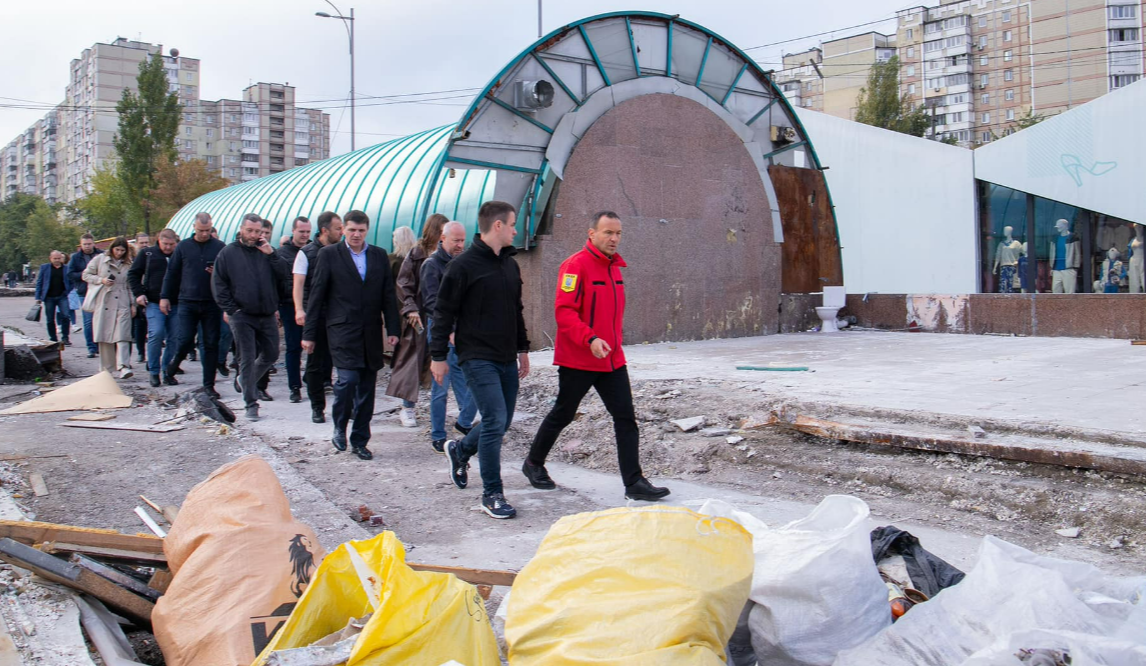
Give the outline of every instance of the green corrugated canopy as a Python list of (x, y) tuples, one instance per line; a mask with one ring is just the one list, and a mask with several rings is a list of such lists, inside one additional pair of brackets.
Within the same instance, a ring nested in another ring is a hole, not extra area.
[(271, 242), (277, 243), (280, 236), (289, 234), (292, 221), (301, 215), (314, 221), (324, 211), (333, 211), (341, 215), (355, 209), (364, 211), (371, 220), (368, 243), (389, 249), (394, 228), (410, 225), (417, 237), (426, 217), (436, 212), (465, 224), (470, 234), (476, 231), (478, 207), (493, 194), (496, 175), (493, 171), (476, 169), (442, 172), (442, 162), (449, 137), (456, 125), (449, 125), (372, 146), (206, 194), (185, 205), (167, 225), (182, 238), (190, 237), (195, 215), (200, 212), (210, 213), (222, 241), (233, 240), (244, 214), (255, 213), (275, 223)]

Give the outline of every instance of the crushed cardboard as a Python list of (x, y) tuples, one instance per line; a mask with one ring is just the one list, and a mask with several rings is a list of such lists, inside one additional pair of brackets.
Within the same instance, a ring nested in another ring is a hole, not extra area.
[(22, 402), (0, 412), (5, 415), (14, 414), (47, 413), (63, 411), (124, 408), (132, 406), (132, 398), (123, 393), (110, 373), (104, 371), (80, 381), (57, 389), (48, 394)]

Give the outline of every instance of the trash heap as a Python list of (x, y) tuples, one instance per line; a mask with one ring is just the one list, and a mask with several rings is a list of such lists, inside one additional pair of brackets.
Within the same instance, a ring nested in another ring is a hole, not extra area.
[[(0, 559), (75, 592), (81, 625), (107, 665), (139, 664), (121, 626), (151, 629), (169, 666), (372, 666), (386, 664), (488, 666), (585, 665), (719, 666), (997, 666), (1031, 664), (1054, 666), (1142, 665), (1147, 661), (1145, 578), (1108, 576), (1091, 565), (1045, 557), (989, 536), (982, 541), (976, 566), (965, 574), (924, 548), (915, 536), (889, 525), (869, 531), (867, 504), (853, 496), (829, 495), (806, 518), (774, 527), (726, 503), (710, 500), (693, 509), (661, 505), (623, 508), (566, 516), (553, 525), (529, 563), (518, 573), (407, 563), (404, 546), (391, 531), (324, 552), (310, 527), (295, 520), (274, 472), (264, 460), (249, 455), (219, 469), (189, 493), (182, 508), (162, 507), (173, 524), (165, 538), (24, 521), (0, 521)], [(487, 604), (492, 587), (508, 588), (492, 619)]]

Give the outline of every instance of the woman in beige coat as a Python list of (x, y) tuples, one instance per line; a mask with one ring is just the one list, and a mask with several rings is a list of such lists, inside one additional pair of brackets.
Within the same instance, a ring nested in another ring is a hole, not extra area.
[(96, 256), (88, 265), (82, 275), (83, 279), (98, 290), (92, 297), (93, 331), (93, 340), (98, 343), (101, 369), (110, 372), (119, 371), (119, 378), (126, 379), (133, 375), (131, 359), (132, 321), (135, 308), (127, 280), (127, 272), (131, 264), (129, 247), (124, 237), (117, 237), (105, 253)]

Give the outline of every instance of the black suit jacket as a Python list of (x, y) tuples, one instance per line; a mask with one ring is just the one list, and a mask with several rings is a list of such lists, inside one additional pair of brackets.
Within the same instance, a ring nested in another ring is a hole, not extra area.
[(366, 280), (360, 277), (346, 243), (340, 242), (321, 249), (318, 253), (312, 285), (306, 305), (307, 318), (302, 340), (312, 341), (316, 340), (316, 327), (326, 325), (328, 343), (334, 368), (365, 368), (376, 371), (384, 366), (383, 318), (388, 336), (399, 335), (399, 318), (388, 255), (380, 247), (368, 246)]

